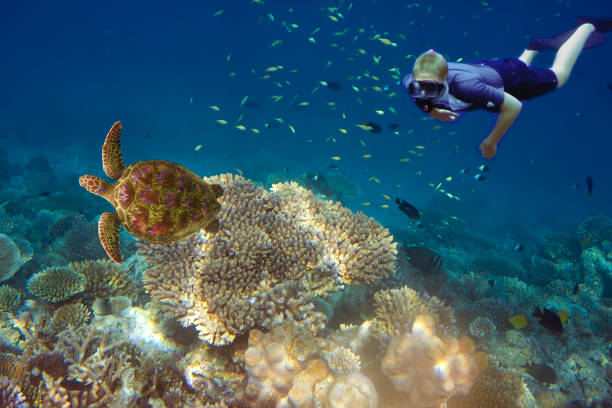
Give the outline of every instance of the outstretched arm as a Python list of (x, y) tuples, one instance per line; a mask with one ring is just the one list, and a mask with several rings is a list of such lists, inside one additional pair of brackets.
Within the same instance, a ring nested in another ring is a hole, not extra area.
[(479, 147), (482, 153), (482, 156), (486, 158), (491, 158), (496, 155), (497, 145), (513, 123), (517, 117), (521, 110), (522, 106), (521, 102), (516, 98), (508, 93), (504, 92), (504, 99), (502, 104), (500, 107), (500, 114), (498, 117), (494, 127), (490, 133), (481, 143)]

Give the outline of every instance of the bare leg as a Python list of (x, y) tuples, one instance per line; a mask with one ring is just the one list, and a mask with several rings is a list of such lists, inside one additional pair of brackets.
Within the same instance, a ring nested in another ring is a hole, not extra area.
[(595, 31), (595, 27), (591, 23), (586, 23), (577, 28), (575, 32), (564, 42), (557, 52), (551, 70), (556, 74), (558, 81), (557, 89), (566, 83), (577, 59), (582, 50), (585, 43), (589, 36)]
[(529, 66), (534, 58), (538, 53), (539, 52), (535, 50), (525, 49), (521, 55), (519, 56), (519, 60), (520, 60)]

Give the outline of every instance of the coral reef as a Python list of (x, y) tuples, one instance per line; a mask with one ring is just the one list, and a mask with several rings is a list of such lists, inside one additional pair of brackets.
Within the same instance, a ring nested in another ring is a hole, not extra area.
[(15, 274), (28, 259), (22, 256), (18, 246), (7, 234), (0, 233), (0, 281), (4, 281), (14, 276)]
[(0, 288), (0, 312), (15, 312), (21, 307), (22, 303), (22, 295), (20, 291), (10, 286), (6, 285), (2, 285)]
[(7, 408), (28, 408), (28, 405), (19, 387), (8, 380), (6, 378), (0, 377), (0, 407)]
[(469, 327), (469, 331), (474, 337), (479, 338), (490, 338), (496, 331), (496, 327), (492, 320), (487, 317), (480, 316), (475, 319), (470, 323)]
[(493, 255), (483, 255), (473, 260), (471, 266), (476, 273), (486, 276), (490, 275), (495, 276), (513, 277), (523, 279), (527, 276), (527, 273), (521, 265), (504, 257)]
[(106, 259), (106, 254), (99, 240), (97, 223), (93, 222), (89, 222), (83, 217), (78, 217), (73, 220), (71, 227), (63, 234), (62, 249), (62, 254), (68, 262), (73, 262), (90, 259)]
[(553, 261), (557, 262), (571, 259), (577, 256), (580, 251), (580, 243), (576, 238), (564, 233), (548, 233), (543, 236), (541, 241), (538, 246), (543, 256)]
[(129, 297), (134, 297), (137, 293), (137, 287), (136, 283), (120, 265), (114, 263), (107, 259), (102, 260), (86, 260), (69, 264), (69, 268), (85, 277), (86, 283), (83, 294), (86, 299), (91, 300), (98, 298), (105, 298), (122, 296)]
[(213, 235), (202, 231), (180, 242), (167, 245), (143, 245), (141, 251), (152, 267), (145, 272), (144, 281), (147, 291), (176, 315), (184, 325), (195, 324), (203, 340), (213, 344), (230, 344), (236, 336), (256, 327), (269, 328), (289, 319), (315, 332), (322, 328), (323, 315), (315, 311), (310, 299), (340, 289), (345, 282), (370, 282), (393, 273), (396, 247), (387, 229), (361, 213), (353, 214), (340, 204), (317, 199), (314, 194), (294, 183), (275, 184), (269, 192), (241, 177), (228, 174), (205, 179), (209, 183), (222, 185), (225, 194), (219, 199), (222, 207), (218, 215), (221, 230)]
[(395, 389), (406, 394), (406, 400), (411, 407), (418, 408), (433, 407), (441, 404), (453, 395), (467, 393), (487, 363), (486, 354), (474, 351), (474, 345), (468, 338), (438, 337), (436, 333), (436, 323), (432, 317), (420, 314), (413, 323), (411, 331), (392, 339), (382, 362), (382, 370), (391, 380)]
[(489, 366), (479, 377), (467, 395), (458, 395), (450, 399), (448, 403), (448, 408), (471, 408), (476, 407), (499, 408), (536, 408), (535, 401), (519, 375), (511, 371), (501, 369), (495, 366)]
[(596, 215), (588, 218), (580, 224), (578, 225), (577, 234), (583, 246), (599, 245), (606, 241), (612, 240), (612, 221), (609, 217), (602, 215)]
[(436, 297), (431, 297), (426, 295), (420, 296), (412, 289), (408, 287), (403, 287), (399, 289), (388, 289), (377, 292), (374, 296), (375, 317), (374, 322), (377, 332), (380, 334), (383, 341), (387, 341), (393, 337), (401, 335), (412, 327), (414, 322), (419, 315), (427, 315), (434, 319), (436, 326), (436, 332), (445, 333), (455, 325), (455, 319), (453, 311)]
[(59, 307), (54, 313), (50, 323), (53, 330), (57, 332), (62, 331), (70, 325), (77, 327), (86, 325), (89, 321), (91, 317), (91, 312), (88, 307), (80, 303), (72, 303), (74, 304), (69, 304)]
[(27, 285), (28, 291), (37, 297), (49, 302), (57, 302), (65, 300), (83, 291), (86, 284), (86, 280), (84, 276), (74, 271), (68, 267), (49, 267), (29, 278)]
[(359, 372), (361, 368), (361, 364), (359, 356), (354, 353), (350, 348), (344, 347), (337, 347), (328, 354), (326, 360), (328, 367), (335, 376), (342, 377), (350, 374)]

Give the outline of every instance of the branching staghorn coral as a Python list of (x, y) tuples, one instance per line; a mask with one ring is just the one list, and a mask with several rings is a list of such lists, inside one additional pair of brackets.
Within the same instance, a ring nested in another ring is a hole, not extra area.
[(323, 316), (310, 305), (310, 299), (338, 289), (348, 282), (371, 282), (394, 271), (396, 245), (387, 229), (361, 213), (353, 214), (339, 203), (317, 199), (313, 193), (294, 183), (276, 184), (268, 191), (241, 177), (227, 174), (206, 179), (209, 183), (221, 184), (225, 192), (219, 200), (223, 207), (217, 217), (220, 224), (220, 231), (212, 235), (201, 231), (180, 242), (167, 245), (144, 244), (141, 251), (151, 266), (144, 274), (144, 283), (148, 292), (177, 316), (183, 325), (194, 324), (203, 340), (215, 345), (230, 344), (236, 336), (256, 327), (268, 329), (288, 319), (315, 332), (322, 328)]
[(70, 325), (76, 327), (87, 325), (91, 317), (91, 312), (87, 306), (81, 303), (72, 303), (74, 304), (69, 304), (59, 307), (54, 313), (50, 323), (51, 327), (55, 332), (59, 332), (65, 329)]
[(121, 266), (107, 259), (102, 260), (86, 260), (69, 264), (69, 268), (85, 277), (86, 284), (82, 294), (89, 300), (96, 298), (106, 298), (120, 296), (134, 297), (137, 293), (136, 283)]
[(21, 307), (22, 303), (22, 295), (20, 291), (10, 286), (6, 285), (2, 285), (0, 288), (0, 312), (15, 312)]
[(0, 377), (0, 407), (7, 408), (28, 408), (28, 405), (18, 385), (15, 384), (5, 378)]

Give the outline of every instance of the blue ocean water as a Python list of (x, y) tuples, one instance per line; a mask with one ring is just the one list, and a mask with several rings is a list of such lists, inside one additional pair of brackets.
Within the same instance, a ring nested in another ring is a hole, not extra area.
[[(122, 148), (125, 164), (157, 158), (176, 162), (203, 176), (234, 172), (261, 184), (294, 179), (310, 186), (331, 179), (332, 196), (354, 211), (362, 211), (389, 229), (399, 242), (410, 240), (421, 225), (397, 209), (395, 197), (407, 200), (421, 211), (424, 231), (436, 229), (435, 220), (458, 220), (482, 236), (489, 235), (508, 251), (518, 245), (535, 248), (544, 233), (565, 231), (575, 237), (577, 225), (593, 215), (612, 217), (612, 177), (609, 109), (612, 105), (612, 43), (583, 51), (566, 86), (524, 104), (521, 114), (501, 142), (495, 159), (483, 159), (477, 147), (493, 126), (495, 116), (483, 110), (465, 113), (454, 123), (437, 122), (422, 113), (396, 81), (410, 72), (416, 56), (432, 47), (450, 60), (466, 62), (519, 55), (531, 38), (550, 36), (574, 27), (576, 16), (612, 16), (612, 1), (537, 0), (440, 2), (383, 0), (327, 1), (110, 1), (104, 2), (40, 1), (4, 3), (0, 15), (0, 93), (0, 207), (27, 218), (44, 209), (80, 213), (92, 220), (111, 207), (78, 186), (78, 177), (84, 173), (103, 176), (100, 149), (109, 128), (118, 120), (123, 122)], [(553, 51), (542, 51), (533, 64), (549, 68), (554, 57)], [(383, 131), (374, 134), (358, 127), (367, 121), (379, 124)], [(320, 81), (338, 82), (340, 90), (326, 88)], [(521, 254), (509, 252), (524, 264), (534, 263)], [(592, 194), (587, 193), (587, 176), (594, 181)], [(478, 172), (486, 177), (481, 182), (473, 178)]]
[[(261, 180), (268, 173), (289, 171), (289, 178), (305, 171), (328, 173), (330, 164), (337, 165), (343, 175), (362, 188), (362, 196), (345, 204), (364, 211), (390, 227), (408, 221), (393, 205), (383, 210), (384, 195), (404, 197), (421, 209), (434, 200), (454, 214), (469, 217), (469, 222), (489, 224), (517, 223), (528, 228), (555, 228), (570, 226), (595, 213), (609, 213), (610, 196), (609, 135), (606, 113), (612, 99), (609, 68), (610, 44), (583, 52), (568, 83), (556, 92), (528, 102), (501, 144), (497, 158), (483, 161), (476, 147), (492, 127), (494, 116), (485, 112), (468, 113), (455, 124), (426, 121), (407, 95), (390, 77), (389, 68), (397, 68), (402, 76), (411, 70), (414, 56), (432, 47), (452, 59), (469, 60), (519, 55), (531, 36), (547, 36), (572, 28), (576, 15), (607, 15), (612, 6), (605, 2), (476, 2), (472, 4), (377, 1), (355, 2), (338, 23), (329, 19), (325, 8), (339, 5), (334, 2), (227, 2), (59, 3), (37, 2), (3, 7), (0, 39), (6, 62), (0, 67), (3, 93), (0, 121), (3, 129), (20, 129), (24, 137), (4, 146), (16, 156), (41, 153), (53, 163), (64, 167), (69, 159), (75, 172), (100, 170), (99, 146), (109, 126), (118, 119), (124, 123), (123, 149), (126, 163), (158, 157), (176, 161), (204, 175), (241, 169), (247, 177)], [(380, 82), (365, 78), (353, 83), (360, 87), (389, 86), (389, 92), (353, 91), (347, 78), (366, 72), (379, 77)], [(458, 171), (485, 163), (492, 169), (484, 182), (473, 181), (474, 171), (462, 177)], [(446, 189), (462, 201), (442, 197), (428, 186), (453, 176)], [(382, 124), (384, 132), (371, 135), (354, 126), (366, 119)], [(340, 92), (324, 88), (311, 93), (321, 80), (333, 80), (344, 85)], [(427, 148), (407, 163), (397, 162), (418, 144)], [(544, 67), (551, 65), (552, 51), (539, 54), (534, 64)], [(265, 131), (264, 123), (276, 117), (284, 118), (286, 125)], [(242, 112), (241, 124), (263, 130), (258, 134), (233, 128)], [(593, 196), (586, 194), (585, 178), (589, 174), (595, 181)], [(397, 43), (397, 47), (387, 46), (373, 38), (376, 33)], [(305, 110), (295, 110), (291, 100), (310, 102)], [(245, 95), (261, 108), (239, 106)], [(386, 128), (389, 123), (400, 123), (397, 136)], [(263, 80), (267, 67), (284, 66)], [(216, 125), (217, 118), (229, 121), (227, 126)], [(289, 32), (282, 23), (299, 25)], [(274, 40), (282, 40), (281, 46), (269, 47)], [(366, 52), (348, 61), (360, 48)], [(219, 113), (210, 109), (209, 104), (221, 107)], [(284, 96), (274, 104), (271, 95)], [(83, 191), (84, 206), (90, 200)], [(372, 175), (382, 182), (367, 181)], [(346, 35), (333, 35), (348, 28)], [(293, 135), (286, 123), (297, 129)], [(330, 156), (343, 158), (336, 163)]]

